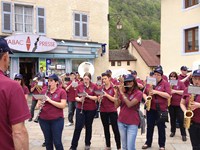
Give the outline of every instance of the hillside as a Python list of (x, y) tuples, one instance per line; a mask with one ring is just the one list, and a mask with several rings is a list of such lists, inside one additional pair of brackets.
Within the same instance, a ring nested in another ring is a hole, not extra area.
[[(109, 41), (110, 49), (119, 49), (129, 41), (129, 39), (137, 39), (139, 35), (140, 36), (144, 39), (152, 39), (160, 43), (160, 0), (109, 0), (109, 4), (110, 8), (109, 9), (110, 17), (109, 26), (110, 30), (109, 32), (110, 36), (109, 37)], [(121, 18), (120, 22), (122, 23), (123, 27), (121, 30), (116, 29), (116, 25), (118, 20), (117, 17), (119, 15), (112, 15), (115, 14), (120, 14)]]

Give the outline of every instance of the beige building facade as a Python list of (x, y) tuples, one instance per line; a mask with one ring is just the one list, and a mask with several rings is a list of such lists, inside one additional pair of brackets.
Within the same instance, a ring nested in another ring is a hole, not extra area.
[[(10, 75), (12, 78), (14, 73), (20, 73), (25, 74), (30, 72), (28, 79), (32, 78), (34, 74), (38, 72), (40, 67), (42, 66), (46, 69), (47, 73), (54, 73), (61, 74), (66, 72), (77, 71), (79, 64), (85, 61), (93, 64), (95, 69), (94, 78), (101, 73), (107, 68), (108, 70), (108, 44), (109, 28), (108, 24), (109, 4), (108, 0), (99, 1), (83, 0), (62, 0), (56, 1), (46, 0), (42, 1), (38, 0), (3, 0), (0, 7), (1, 15), (0, 22), (0, 36), (10, 41), (9, 46), (13, 45), (13, 50), (16, 55), (11, 56)], [(42, 53), (39, 49), (41, 36), (54, 40), (57, 46), (53, 49)], [(30, 47), (34, 47), (36, 51), (21, 50), (16, 50), (15, 45), (19, 47), (23, 45), (23, 44)], [(24, 35), (24, 43), (16, 40), (20, 35)], [(35, 35), (39, 38), (34, 39)]]
[(161, 3), (161, 64), (164, 68), (165, 73), (168, 74), (172, 71), (176, 71), (180, 73), (180, 67), (184, 65), (194, 70), (195, 69), (200, 68), (200, 58), (199, 43), (200, 45), (199, 38), (200, 34), (199, 33), (200, 22), (199, 18), (200, 6), (200, 2), (191, 0), (162, 0)]

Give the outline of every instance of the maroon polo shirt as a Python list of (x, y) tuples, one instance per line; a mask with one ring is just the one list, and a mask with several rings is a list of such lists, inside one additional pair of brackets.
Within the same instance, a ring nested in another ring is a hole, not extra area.
[(22, 87), (25, 95), (30, 93), (28, 87), (24, 85), (23, 87)]
[(110, 80), (111, 81), (113, 85), (119, 85), (119, 82), (115, 79), (111, 77)]
[[(110, 100), (105, 96), (104, 95), (101, 103), (100, 112), (116, 112), (117, 110), (114, 105), (114, 104), (115, 103)], [(114, 97), (115, 92), (114, 91), (113, 85), (109, 85), (111, 86), (107, 89), (104, 87), (103, 91), (104, 89), (104, 93), (105, 92), (111, 96)]]
[(136, 78), (136, 82), (141, 84), (144, 85), (143, 79), (142, 81), (140, 78)]
[[(45, 102), (45, 104), (41, 111), (40, 116), (41, 119), (50, 120), (56, 119), (62, 117), (60, 118), (64, 118), (63, 109), (61, 109), (55, 106), (48, 102)], [(58, 87), (54, 93), (47, 92), (47, 96), (51, 98), (50, 99), (57, 102), (61, 102), (61, 98), (62, 99), (66, 100), (67, 95), (64, 89)], [(47, 89), (42, 91), (42, 94), (45, 94), (47, 90)]]
[[(67, 92), (67, 100), (71, 102), (75, 102), (76, 100), (75, 101), (76, 88), (78, 87), (75, 88), (71, 86), (70, 87)], [(72, 82), (73, 81), (69, 81), (67, 84), (68, 87)]]
[[(76, 92), (76, 97), (78, 97), (77, 93), (78, 94), (79, 93), (83, 93), (85, 89), (85, 91), (86, 93), (91, 96), (95, 96), (95, 95), (94, 91), (97, 90), (96, 85), (93, 83), (91, 81), (88, 88), (84, 86), (85, 85), (81, 82), (78, 86)], [(95, 101), (88, 98), (85, 98), (85, 100), (83, 106), (83, 110), (96, 110), (96, 105)], [(82, 103), (78, 102), (77, 104), (77, 108), (81, 109)]]
[[(171, 102), (171, 106), (180, 106), (180, 102), (182, 97), (182, 95), (176, 94), (172, 94)], [(178, 81), (177, 85), (173, 85), (172, 88), (172, 89), (177, 90), (184, 90), (185, 88), (185, 86), (183, 82), (179, 81)]]
[[(40, 94), (37, 90), (36, 88), (35, 88), (32, 93), (33, 94)], [(32, 88), (38, 83), (36, 82), (32, 82), (31, 87)], [(32, 98), (32, 99), (33, 100), (38, 100), (33, 97)]]
[[(188, 78), (184, 83), (186, 88), (187, 87), (190, 85), (190, 79)], [(186, 74), (185, 76), (181, 74), (178, 76), (178, 80), (181, 80), (185, 78), (186, 77), (188, 76)]]
[[(192, 121), (196, 123), (200, 123), (200, 108), (198, 108), (193, 111), (194, 115), (192, 118)], [(190, 94), (188, 92), (188, 88), (185, 88), (184, 92), (182, 96), (183, 99), (185, 99), (186, 105), (187, 108), (189, 101), (189, 96)], [(200, 102), (200, 95), (198, 95), (196, 96), (194, 101), (198, 102), (199, 104)]]
[[(167, 99), (160, 96), (156, 94), (155, 93), (152, 97), (151, 104), (151, 109), (156, 110), (156, 101), (160, 106), (160, 110), (162, 111), (166, 111), (168, 107), (168, 103)], [(158, 91), (165, 92), (171, 95), (171, 93), (170, 84), (166, 81), (162, 79), (154, 88), (154, 89)], [(147, 96), (148, 95), (150, 86), (149, 85), (148, 83), (147, 85), (144, 92)]]
[(122, 101), (120, 108), (120, 112), (119, 114), (118, 121), (126, 124), (133, 125), (139, 125), (140, 121), (138, 112), (139, 108), (140, 102), (142, 99), (142, 93), (141, 91), (137, 89), (138, 90), (134, 90), (132, 93), (128, 94), (128, 93), (125, 94), (129, 101), (137, 100), (135, 101), (139, 102), (135, 105), (129, 108), (127, 106), (124, 101), (123, 97), (120, 94), (120, 98)]
[(162, 79), (163, 79), (168, 82), (168, 77), (166, 75), (162, 75)]
[(14, 147), (12, 135), (12, 125), (19, 124), (17, 123), (23, 122), (27, 119), (31, 117), (30, 114), (29, 109), (27, 105), (27, 102), (25, 98), (24, 93), (21, 87), (16, 81), (12, 80), (5, 76), (4, 75), (2, 71), (0, 71), (0, 118), (0, 149), (5, 150), (14, 150)]

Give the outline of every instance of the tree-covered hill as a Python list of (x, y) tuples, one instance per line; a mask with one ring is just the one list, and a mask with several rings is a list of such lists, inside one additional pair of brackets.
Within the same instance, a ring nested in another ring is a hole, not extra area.
[[(160, 43), (160, 0), (109, 0), (109, 4), (110, 8), (109, 7), (110, 18), (109, 22), (110, 28), (110, 34), (109, 41), (110, 49), (118, 49), (122, 47), (124, 45), (131, 39), (137, 39), (139, 35), (140, 36), (144, 39), (152, 39)], [(113, 15), (115, 14), (120, 14), (121, 18), (120, 22), (122, 23), (123, 27), (121, 30), (116, 29), (116, 25), (118, 20), (118, 15)]]

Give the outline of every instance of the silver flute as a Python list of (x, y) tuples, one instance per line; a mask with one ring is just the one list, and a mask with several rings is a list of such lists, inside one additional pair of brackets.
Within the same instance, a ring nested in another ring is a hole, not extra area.
[[(43, 100), (41, 104), (41, 106), (37, 115), (34, 121), (36, 123), (38, 123), (39, 117), (42, 110), (45, 104), (46, 100)], [(48, 86), (48, 88), (45, 94), (46, 96), (47, 94), (50, 90), (50, 86)]]

